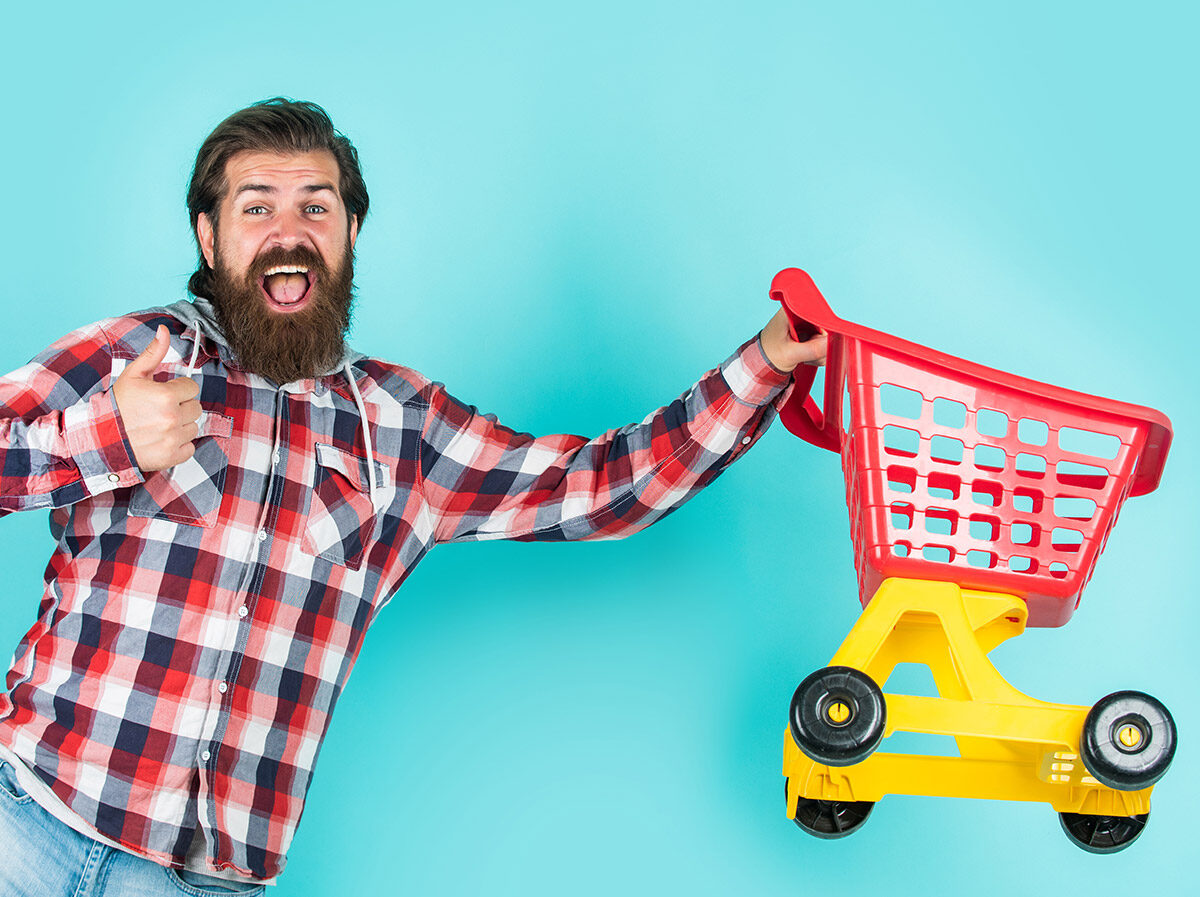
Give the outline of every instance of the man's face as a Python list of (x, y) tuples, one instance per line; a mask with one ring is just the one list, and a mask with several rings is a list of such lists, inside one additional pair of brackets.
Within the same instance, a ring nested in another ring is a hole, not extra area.
[(293, 155), (243, 151), (230, 159), (226, 167), (227, 193), (222, 199), (215, 221), (203, 213), (198, 216), (197, 233), (203, 255), (215, 274), (212, 299), (224, 332), (239, 360), (249, 369), (280, 383), (323, 374), (337, 362), (349, 319), (352, 296), (352, 251), (357, 232), (357, 219), (349, 220), (338, 189), (339, 171), (333, 155), (325, 150)]

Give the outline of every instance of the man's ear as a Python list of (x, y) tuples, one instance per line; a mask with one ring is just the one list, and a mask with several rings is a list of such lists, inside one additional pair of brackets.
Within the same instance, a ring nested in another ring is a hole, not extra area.
[(197, 217), (196, 228), (197, 237), (203, 257), (210, 268), (215, 268), (214, 243), (214, 228), (211, 220), (206, 213), (200, 212)]
[(356, 239), (358, 231), (358, 220), (357, 215), (353, 215), (350, 220), (349, 235), (350, 248), (353, 249)]

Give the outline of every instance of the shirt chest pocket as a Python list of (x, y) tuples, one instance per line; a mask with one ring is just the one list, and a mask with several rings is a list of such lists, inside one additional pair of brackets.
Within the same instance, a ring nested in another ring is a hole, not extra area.
[[(376, 513), (369, 494), (370, 486), (365, 459), (327, 444), (317, 443), (315, 476), (302, 544), (304, 552), (356, 570), (360, 568), (367, 548), (371, 542), (376, 521)], [(391, 491), (391, 477), (386, 466), (375, 460), (377, 499)]]
[(228, 446), (233, 428), (232, 417), (205, 411), (198, 421), (199, 432), (194, 442), (195, 451), (191, 458), (171, 468), (150, 474), (142, 485), (134, 490), (130, 500), (129, 512), (132, 516), (162, 518), (185, 524), (209, 527), (217, 522), (228, 465)]

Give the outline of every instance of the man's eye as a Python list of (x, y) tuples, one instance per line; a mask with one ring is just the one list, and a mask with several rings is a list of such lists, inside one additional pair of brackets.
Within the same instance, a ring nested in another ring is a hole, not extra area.
[(248, 207), (243, 211), (247, 214), (257, 215), (267, 213), (267, 207), (260, 205), (256, 205), (254, 206)]
[(305, 208), (305, 212), (311, 214), (320, 214), (326, 211), (325, 207), (317, 204), (311, 204)]

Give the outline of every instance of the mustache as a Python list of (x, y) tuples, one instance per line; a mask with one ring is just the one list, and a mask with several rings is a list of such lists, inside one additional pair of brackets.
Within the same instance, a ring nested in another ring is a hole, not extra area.
[(276, 246), (266, 250), (257, 256), (247, 269), (246, 279), (251, 282), (257, 281), (264, 276), (266, 271), (280, 265), (290, 265), (303, 266), (319, 276), (328, 273), (328, 267), (322, 257), (314, 250), (305, 246), (297, 246), (289, 248)]

